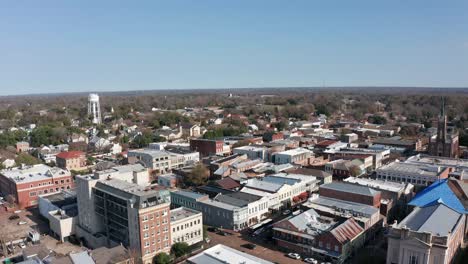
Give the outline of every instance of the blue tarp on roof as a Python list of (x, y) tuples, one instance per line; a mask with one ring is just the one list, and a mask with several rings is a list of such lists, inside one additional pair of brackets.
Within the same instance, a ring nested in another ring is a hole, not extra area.
[(423, 207), (440, 203), (445, 205), (459, 213), (468, 214), (468, 210), (465, 209), (461, 202), (458, 198), (453, 192), (448, 185), (448, 179), (443, 179), (435, 182), (420, 192), (410, 201), (409, 205), (420, 207)]

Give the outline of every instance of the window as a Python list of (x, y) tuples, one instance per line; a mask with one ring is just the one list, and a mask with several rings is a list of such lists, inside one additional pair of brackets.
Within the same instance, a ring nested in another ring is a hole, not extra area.
[(36, 192), (30, 192), (30, 197), (32, 197), (36, 196)]
[(339, 252), (339, 246), (337, 245), (334, 246), (334, 251), (337, 252)]
[(418, 260), (418, 256), (410, 256), (410, 259), (409, 264), (418, 264), (419, 263)]

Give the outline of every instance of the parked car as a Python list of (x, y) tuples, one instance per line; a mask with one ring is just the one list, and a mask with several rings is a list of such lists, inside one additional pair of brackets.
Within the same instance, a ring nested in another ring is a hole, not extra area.
[(305, 262), (307, 263), (318, 264), (318, 261), (316, 259), (312, 258), (305, 258), (304, 261)]
[(208, 226), (207, 231), (212, 232), (217, 232), (218, 230), (218, 228), (214, 227), (209, 227)]
[(210, 243), (211, 241), (212, 240), (208, 237), (207, 237), (204, 239), (206, 243)]
[(252, 243), (248, 243), (241, 246), (243, 246), (244, 247), (252, 250), (256, 248), (257, 245)]
[(293, 259), (298, 259), (296, 260), (301, 259), (301, 256), (297, 253), (288, 253), (287, 256)]
[(24, 242), (21, 242), (17, 245), (22, 249), (26, 248), (26, 244), (25, 246)]
[(20, 216), (16, 214), (14, 214), (10, 216), (9, 219), (10, 220), (15, 220), (20, 218)]
[(284, 215), (288, 215), (292, 212), (289, 210), (285, 210), (285, 212), (284, 210), (282, 214)]
[(28, 223), (25, 221), (20, 221), (19, 220), (18, 225), (24, 225)]
[(218, 234), (223, 236), (227, 236), (232, 235), (231, 233), (223, 231), (219, 231)]

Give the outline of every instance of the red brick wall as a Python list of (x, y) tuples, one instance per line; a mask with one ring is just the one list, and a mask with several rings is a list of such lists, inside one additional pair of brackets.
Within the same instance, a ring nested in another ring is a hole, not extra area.
[(196, 151), (201, 152), (199, 153), (203, 156), (207, 156), (211, 154), (215, 154), (220, 153), (223, 151), (223, 143), (222, 141), (208, 140), (199, 140), (193, 139), (195, 140), (190, 140), (190, 149)]
[[(145, 213), (140, 213), (139, 218), (139, 222), (141, 254), (146, 256), (146, 249), (150, 250), (149, 254), (153, 254), (159, 252), (168, 252), (170, 249), (172, 238), (171, 239), (170, 220), (170, 208), (169, 204), (165, 207), (160, 207)], [(164, 247), (165, 242), (167, 242), (169, 247), (167, 248)], [(147, 240), (149, 243), (149, 247), (145, 247)], [(167, 213), (164, 217), (163, 214), (166, 209)], [(164, 241), (164, 237), (167, 235), (168, 239)], [(145, 224), (149, 228), (145, 231)], [(145, 233), (147, 233), (149, 237), (145, 238)], [(147, 221), (144, 220), (144, 216), (147, 216)], [(167, 227), (167, 232), (164, 232), (165, 227)], [(154, 240), (155, 244), (152, 244)], [(157, 240), (160, 239), (160, 242)]]
[(20, 208), (24, 208), (36, 206), (39, 195), (47, 194), (57, 192), (62, 190), (71, 189), (75, 188), (75, 184), (72, 176), (68, 175), (69, 176), (58, 177), (31, 182), (16, 184), (17, 196), (17, 202)]
[(324, 196), (327, 197), (332, 198), (349, 201), (353, 202), (360, 203), (372, 206), (379, 208), (380, 207), (380, 203), (381, 195), (380, 193), (372, 197), (348, 192), (333, 190), (324, 188), (320, 188), (319, 191), (320, 196)]

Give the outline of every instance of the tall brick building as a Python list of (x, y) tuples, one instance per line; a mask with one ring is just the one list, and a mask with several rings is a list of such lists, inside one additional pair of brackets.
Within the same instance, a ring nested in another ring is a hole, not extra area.
[(69, 171), (54, 167), (50, 167), (43, 164), (37, 164), (39, 165), (28, 166), (24, 166), (20, 168), (7, 169), (0, 171), (0, 192), (6, 196), (11, 195), (15, 198), (16, 202), (20, 208), (24, 208), (36, 206), (38, 202), (38, 195), (47, 194), (58, 192), (62, 190), (74, 188), (74, 181)]

